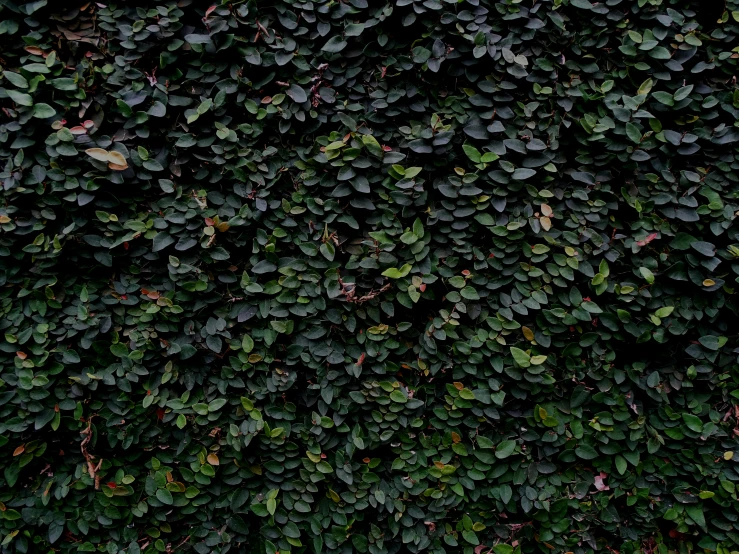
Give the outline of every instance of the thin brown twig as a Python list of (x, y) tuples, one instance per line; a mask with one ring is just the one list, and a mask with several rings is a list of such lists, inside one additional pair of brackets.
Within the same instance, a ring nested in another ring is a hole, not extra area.
[(81, 452), (86, 461), (89, 475), (94, 481), (95, 489), (100, 490), (100, 477), (97, 473), (100, 469), (104, 459), (100, 459), (96, 466), (93, 461), (95, 457), (87, 451), (87, 446), (92, 438), (92, 431), (91, 427), (93, 418), (96, 415), (92, 414), (87, 421), (87, 427), (80, 433), (85, 436), (80, 445)]
[(369, 301), (392, 287), (392, 283), (388, 283), (386, 284), (378, 290), (373, 289), (365, 295), (358, 297), (356, 295), (356, 287), (354, 283), (345, 283), (339, 275), (338, 281), (341, 288), (340, 294), (344, 296), (347, 302), (359, 304)]

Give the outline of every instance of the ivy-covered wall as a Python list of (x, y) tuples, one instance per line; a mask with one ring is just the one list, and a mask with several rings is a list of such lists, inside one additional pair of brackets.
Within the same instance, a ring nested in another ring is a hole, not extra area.
[(735, 0), (280, 0), (2, 1), (0, 18), (0, 553), (47, 553), (488, 554), (678, 554), (739, 551), (739, 364), (739, 228), (733, 223), (739, 212), (739, 3)]

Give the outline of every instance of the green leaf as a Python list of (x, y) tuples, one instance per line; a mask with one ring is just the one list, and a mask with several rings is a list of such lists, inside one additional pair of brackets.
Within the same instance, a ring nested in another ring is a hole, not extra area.
[(684, 99), (693, 91), (694, 85), (690, 85), (684, 86), (679, 89), (674, 93), (673, 97), (675, 101), (680, 101)]
[(504, 459), (510, 457), (513, 453), (516, 447), (516, 441), (512, 440), (504, 440), (497, 445), (495, 449), (495, 457), (499, 459)]
[(698, 339), (699, 343), (705, 348), (712, 351), (716, 351), (720, 349), (728, 340), (724, 337), (720, 337), (713, 335), (704, 335)]
[(6, 71), (1, 75), (16, 87), (25, 89), (29, 87), (28, 81), (20, 74), (8, 71)]
[(7, 94), (13, 102), (21, 106), (32, 106), (33, 102), (32, 97), (28, 94), (24, 93), (14, 90), (6, 90)]
[(673, 95), (666, 92), (661, 91), (657, 91), (652, 94), (653, 97), (661, 103), (668, 106), (674, 106), (674, 100)]
[(700, 433), (703, 429), (703, 424), (701, 420), (696, 416), (691, 414), (683, 413), (682, 416), (683, 420), (688, 428), (692, 431)]
[(485, 213), (479, 213), (475, 215), (475, 220), (482, 225), (487, 226), (494, 226), (497, 224), (491, 214)]
[(155, 497), (161, 502), (166, 505), (172, 505), (174, 501), (173, 497), (170, 491), (166, 489), (157, 489)]
[(690, 518), (694, 522), (700, 527), (705, 530), (706, 528), (706, 523), (702, 504), (686, 504), (684, 508), (686, 513)]
[(618, 455), (615, 458), (615, 462), (616, 468), (620, 476), (621, 475), (622, 475), (626, 472), (627, 468), (627, 462), (622, 456)]
[(340, 52), (347, 46), (347, 42), (340, 37), (336, 36), (331, 38), (321, 49), (322, 51), (330, 53), (336, 53)]
[(175, 242), (175, 239), (171, 237), (167, 232), (161, 232), (154, 236), (153, 241), (152, 251), (157, 252), (169, 246)]
[[(642, 95), (648, 95), (652, 88), (654, 83), (651, 78), (646, 80), (640, 85), (638, 89), (637, 94)], [(639, 44), (641, 41), (641, 37), (639, 34)]]
[(344, 36), (357, 36), (361, 35), (365, 27), (364, 23), (351, 23), (346, 26), (344, 32)]
[(211, 42), (211, 38), (209, 35), (199, 34), (186, 34), (185, 37), (185, 41), (190, 44), (206, 44)]
[(75, 91), (79, 88), (77, 83), (75, 79), (69, 78), (57, 78), (49, 81), (52, 87), (58, 90), (65, 91)]
[(520, 367), (525, 368), (530, 367), (531, 363), (531, 357), (524, 351), (516, 347), (511, 347), (510, 350), (512, 356), (514, 360)]
[(118, 99), (116, 101), (116, 105), (120, 113), (125, 117), (130, 117), (133, 115), (133, 111), (125, 101)]
[(594, 459), (598, 457), (597, 451), (591, 446), (587, 444), (581, 444), (575, 449), (575, 453), (578, 457), (583, 459), (588, 460)]
[(298, 85), (292, 83), (285, 92), (293, 101), (297, 103), (301, 103), (306, 102), (308, 98), (306, 93), (304, 89)]
[(208, 411), (211, 412), (217, 411), (223, 407), (227, 402), (227, 400), (223, 398), (219, 398), (209, 402), (208, 407)]
[(125, 344), (119, 343), (110, 345), (110, 350), (112, 354), (118, 357), (127, 357), (129, 353), (129, 348)]
[(389, 268), (382, 272), (382, 276), (384, 276), (393, 279), (399, 279), (404, 277), (408, 275), (413, 267), (409, 264), (404, 264), (400, 269), (394, 268)]
[(377, 140), (371, 135), (362, 135), (361, 139), (364, 145), (371, 154), (379, 158), (383, 157), (384, 152), (381, 146)]
[(474, 546), (481, 544), (477, 536), (474, 531), (468, 530), (462, 530), (462, 536), (466, 542)]
[(324, 257), (329, 261), (333, 261), (335, 256), (335, 248), (332, 242), (327, 241), (320, 244), (319, 250)]
[(645, 267), (641, 267), (640, 266), (639, 271), (644, 279), (646, 280), (648, 284), (652, 284), (653, 283), (655, 279), (654, 275), (651, 270)]
[(468, 300), (479, 300), (480, 298), (477, 292), (472, 286), (466, 286), (460, 290), (460, 295), (464, 298)]
[(397, 390), (393, 390), (390, 394), (390, 398), (393, 402), (400, 403), (405, 403), (409, 400), (408, 399), (401, 391)]
[(254, 342), (252, 338), (248, 335), (245, 334), (242, 338), (242, 341), (241, 346), (245, 353), (249, 353), (253, 350), (254, 346)]
[(478, 149), (471, 145), (465, 143), (463, 145), (463, 149), (468, 158), (474, 163), (480, 163), (481, 159), (481, 154)]
[(637, 126), (631, 123), (626, 123), (625, 130), (626, 130), (626, 134), (631, 141), (636, 143), (640, 143), (642, 139), (642, 135)]

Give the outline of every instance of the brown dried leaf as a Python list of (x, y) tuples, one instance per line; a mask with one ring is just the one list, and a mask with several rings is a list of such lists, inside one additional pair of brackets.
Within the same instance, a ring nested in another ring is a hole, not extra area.
[(36, 46), (27, 46), (23, 49), (33, 55), (41, 56), (45, 57), (45, 52), (40, 48)]

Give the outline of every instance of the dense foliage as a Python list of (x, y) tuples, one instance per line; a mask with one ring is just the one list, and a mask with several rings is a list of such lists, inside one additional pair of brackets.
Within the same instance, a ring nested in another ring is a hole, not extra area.
[(665, 0), (348, 0), (79, 2), (34, 1), (0, 7), (0, 553), (365, 553), (655, 553), (739, 550), (739, 378), (738, 351), (739, 197), (739, 3)]

